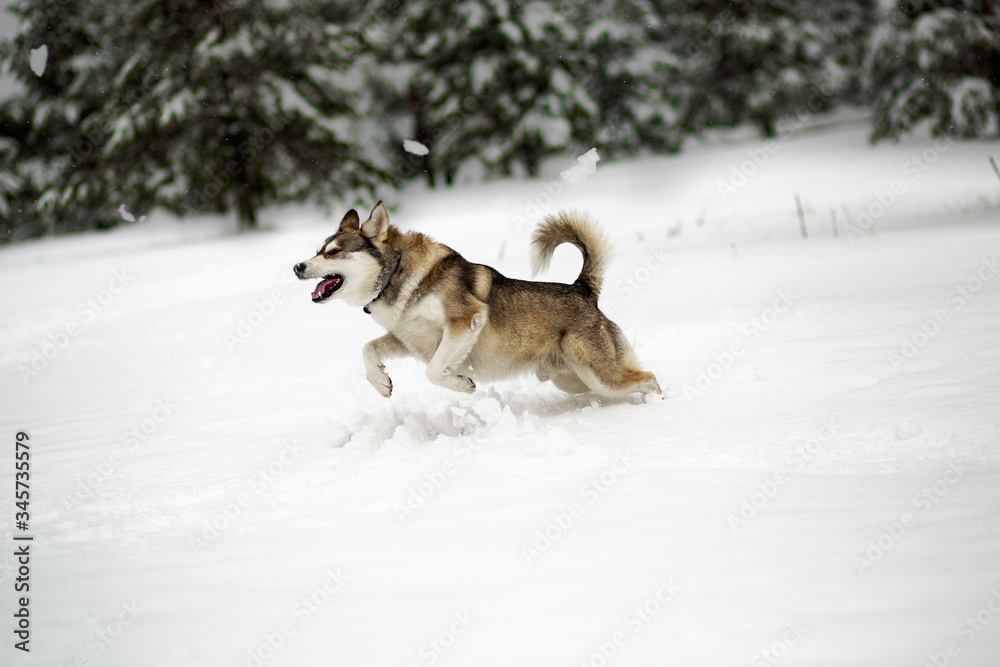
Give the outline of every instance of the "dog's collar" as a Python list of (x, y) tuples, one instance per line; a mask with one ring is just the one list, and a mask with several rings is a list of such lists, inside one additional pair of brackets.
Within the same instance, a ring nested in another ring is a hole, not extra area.
[(371, 315), (370, 306), (380, 299), (389, 285), (392, 278), (398, 270), (401, 262), (401, 251), (397, 251), (397, 261), (395, 266), (392, 271), (385, 280), (385, 284), (381, 288), (375, 298), (363, 307), (364, 312)]

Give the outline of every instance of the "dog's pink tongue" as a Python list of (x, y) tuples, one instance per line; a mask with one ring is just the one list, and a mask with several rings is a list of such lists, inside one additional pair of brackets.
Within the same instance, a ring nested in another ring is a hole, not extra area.
[(322, 296), (324, 292), (326, 287), (330, 286), (334, 286), (338, 283), (339, 279), (335, 277), (321, 281), (317, 286), (312, 294), (312, 298), (318, 298)]

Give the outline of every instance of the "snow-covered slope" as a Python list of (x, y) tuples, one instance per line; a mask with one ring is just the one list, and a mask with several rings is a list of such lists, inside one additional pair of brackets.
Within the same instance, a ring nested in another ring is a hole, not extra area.
[[(411, 190), (396, 197), (395, 223), (420, 230), (510, 275), (527, 278), (528, 220), (539, 211), (574, 205), (597, 213), (619, 246), (602, 305), (634, 340), (639, 356), (669, 390), (666, 400), (609, 400), (567, 395), (527, 377), (460, 395), (429, 385), (416, 361), (391, 362), (395, 396), (384, 400), (364, 382), (359, 348), (380, 331), (364, 313), (338, 304), (316, 307), (289, 269), (331, 231), (311, 211), (273, 211), (271, 230), (239, 236), (160, 218), (109, 234), (50, 240), (0, 249), (0, 420), (7, 443), (0, 467), (0, 611), (4, 665), (593, 665), (993, 665), (1000, 650), (1000, 189), (985, 156), (1000, 156), (1000, 142), (955, 144), (942, 151), (927, 140), (868, 148), (862, 128), (849, 125), (783, 139), (771, 153), (762, 141), (697, 147), (682, 156), (604, 166), (583, 185), (557, 185), (559, 164), (547, 180), (503, 182), (436, 193)], [(14, 438), (19, 430), (31, 437), (31, 654), (14, 650), (15, 609)], [(733, 194), (717, 185), (760, 151), (769, 155)], [(861, 216), (896, 180), (907, 185), (869, 226)], [(564, 247), (549, 277), (572, 280), (580, 257)], [(909, 182), (907, 161), (936, 150), (935, 162)], [(802, 201), (809, 239), (801, 239), (794, 194)], [(836, 239), (829, 208), (839, 212)]]

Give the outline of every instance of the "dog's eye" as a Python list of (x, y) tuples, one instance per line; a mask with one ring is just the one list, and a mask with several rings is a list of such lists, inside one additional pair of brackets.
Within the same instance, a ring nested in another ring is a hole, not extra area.
[(332, 257), (341, 252), (340, 248), (335, 248), (323, 253), (326, 257)]

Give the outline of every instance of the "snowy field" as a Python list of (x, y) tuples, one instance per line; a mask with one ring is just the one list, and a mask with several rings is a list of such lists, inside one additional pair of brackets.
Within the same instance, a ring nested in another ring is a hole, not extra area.
[[(184, 223), (158, 216), (127, 229), (0, 248), (0, 391), (5, 452), (0, 467), (0, 607), (3, 665), (221, 666), (721, 666), (987, 666), (1000, 657), (1000, 188), (986, 156), (1000, 157), (1000, 142), (947, 143), (921, 139), (869, 147), (866, 124), (850, 122), (766, 143), (752, 140), (693, 145), (683, 155), (604, 165), (581, 185), (558, 181), (573, 158), (553, 162), (545, 179), (386, 194), (396, 225), (422, 231), (511, 276), (528, 278), (529, 219), (560, 207), (584, 207), (601, 219), (618, 247), (601, 304), (634, 341), (639, 357), (668, 390), (664, 400), (596, 400), (523, 378), (459, 395), (429, 384), (416, 361), (390, 361), (395, 394), (384, 400), (364, 380), (361, 345), (382, 332), (363, 312), (337, 303), (317, 307), (291, 272), (336, 225), (310, 209), (270, 211), (265, 231), (235, 236), (221, 223)], [(15, 650), (15, 587), (14, 440), (18, 430), (31, 436), (30, 655)], [(573, 280), (580, 266), (579, 254), (565, 246), (546, 279)], [(802, 239), (795, 197), (801, 202), (808, 239)]]

